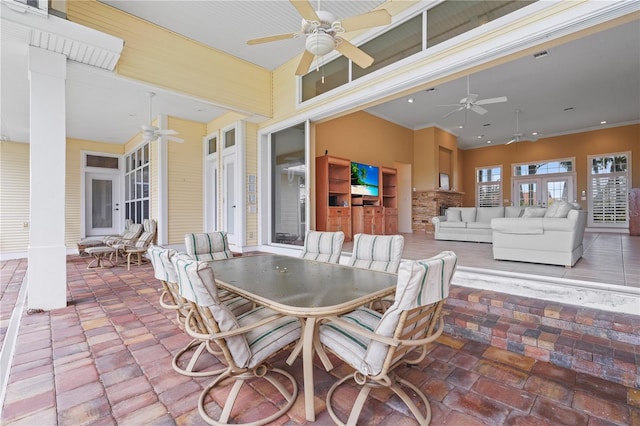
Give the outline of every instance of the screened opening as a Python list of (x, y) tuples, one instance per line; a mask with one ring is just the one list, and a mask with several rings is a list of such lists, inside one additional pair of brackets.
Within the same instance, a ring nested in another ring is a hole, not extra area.
[(341, 56), (327, 63), (320, 63), (318, 69), (307, 74), (302, 77), (302, 101), (308, 100), (329, 91), (346, 83), (349, 81), (349, 61), (345, 56)]

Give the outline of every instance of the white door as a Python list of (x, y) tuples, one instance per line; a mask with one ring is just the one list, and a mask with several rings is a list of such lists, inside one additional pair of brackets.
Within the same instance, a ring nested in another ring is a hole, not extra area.
[(120, 200), (120, 179), (119, 175), (100, 173), (86, 173), (85, 192), (86, 192), (85, 207), (85, 230), (87, 236), (94, 236), (116, 234), (120, 232), (121, 213), (122, 211)]
[(574, 194), (574, 176), (565, 176), (557, 177), (520, 178), (514, 179), (514, 182), (512, 198), (515, 206), (537, 206), (546, 207), (556, 201), (564, 200), (565, 201), (573, 201), (575, 197)]
[(222, 196), (223, 230), (227, 232), (229, 243), (234, 244), (238, 244), (237, 237), (237, 217), (236, 182), (236, 155), (232, 154), (223, 157), (223, 163), (222, 184), (223, 192)]

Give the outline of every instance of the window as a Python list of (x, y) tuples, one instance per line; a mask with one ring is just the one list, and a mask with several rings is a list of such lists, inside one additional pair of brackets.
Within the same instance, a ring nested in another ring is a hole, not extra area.
[(598, 156), (588, 156), (588, 164), (590, 177), (588, 183), (590, 221), (589, 225), (597, 227), (628, 227), (628, 189), (629, 191), (631, 153), (617, 153)]
[(485, 168), (476, 168), (477, 184), (477, 194), (476, 198), (478, 207), (485, 207), (502, 206), (502, 193), (501, 170), (501, 166), (493, 166)]
[[(306, 101), (363, 76), (413, 55), (438, 44), (513, 12), (534, 2), (529, 0), (483, 1), (471, 0), (449, 0), (440, 2), (435, 6), (386, 31), (382, 34), (358, 46), (361, 49), (374, 58), (374, 63), (364, 70), (353, 62), (351, 78), (349, 74), (349, 60), (343, 55), (325, 64), (321, 57), (316, 69), (301, 77), (301, 102)], [(423, 17), (426, 12), (426, 41), (423, 29)]]
[(234, 128), (229, 130), (224, 133), (224, 148), (229, 148), (235, 146), (236, 142), (236, 129)]
[(217, 152), (217, 136), (216, 138), (215, 136), (209, 139), (208, 138), (207, 154), (209, 155), (213, 154)]
[(100, 168), (115, 169), (115, 170), (119, 169), (119, 161), (118, 157), (114, 157), (95, 155), (87, 154), (85, 158), (86, 158), (86, 167), (95, 167)]
[(557, 201), (575, 201), (575, 158), (564, 158), (531, 163), (517, 164), (513, 166), (513, 187), (512, 198), (514, 205), (523, 206), (535, 206), (546, 207)]
[(125, 157), (125, 218), (133, 220), (136, 223), (142, 223), (143, 219), (149, 219), (150, 181), (149, 143), (147, 143)]
[(422, 13), (390, 30), (378, 37), (360, 46), (361, 49), (374, 58), (374, 63), (369, 67), (364, 69), (355, 64), (353, 66), (353, 79), (356, 79), (421, 51), (423, 38), (422, 27)]

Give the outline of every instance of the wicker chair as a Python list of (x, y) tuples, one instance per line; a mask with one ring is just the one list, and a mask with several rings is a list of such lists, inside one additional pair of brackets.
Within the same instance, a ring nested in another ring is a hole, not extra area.
[(339, 263), (343, 243), (345, 237), (343, 231), (333, 232), (324, 232), (310, 230), (306, 232), (304, 243), (304, 248), (301, 255), (302, 258), (330, 263)]
[(185, 246), (187, 254), (196, 260), (206, 261), (210, 261), (231, 258), (233, 255), (229, 248), (227, 236), (227, 232), (222, 231), (207, 233), (189, 233), (185, 234)]
[[(281, 405), (277, 412), (260, 419), (252, 421), (251, 425), (261, 425), (271, 422), (285, 414), (294, 403), (297, 395), (297, 384), (292, 375), (281, 369), (271, 367), (267, 362), (269, 358), (300, 339), (301, 331), (300, 320), (278, 314), (264, 307), (259, 307), (237, 316), (219, 299), (213, 271), (208, 263), (176, 256), (172, 259), (178, 275), (180, 295), (192, 303), (193, 308), (190, 312), (185, 325), (188, 334), (197, 339), (212, 339), (221, 348), (228, 366), (225, 371), (205, 387), (199, 398), (198, 405), (200, 414), (208, 424), (228, 424), (242, 407), (234, 409), (237, 397), (245, 381), (265, 380), (279, 392), (283, 399), (275, 398)], [(213, 389), (218, 387), (228, 378), (235, 380), (226, 400), (221, 406), (222, 410), (214, 409), (217, 420), (210, 416), (207, 411), (214, 393)], [(200, 315), (207, 332), (191, 328), (190, 317)], [(288, 383), (278, 380), (279, 376), (284, 377)]]
[[(327, 410), (334, 421), (342, 426), (346, 423), (337, 415), (332, 400), (337, 388), (352, 378), (361, 388), (346, 421), (347, 425), (355, 425), (370, 392), (374, 388), (385, 387), (390, 389), (404, 402), (420, 424), (427, 425), (431, 418), (431, 409), (427, 399), (420, 389), (396, 373), (398, 367), (408, 364), (419, 364), (426, 355), (427, 345), (437, 339), (444, 331), (444, 322), (441, 313), (456, 266), (457, 259), (455, 253), (446, 251), (429, 259), (402, 262), (399, 269), (395, 301), (383, 315), (376, 311), (363, 307), (342, 316), (323, 319), (316, 335), (322, 345), (322, 350), (328, 349), (355, 369), (354, 373), (343, 377), (330, 388), (327, 395)], [(417, 405), (403, 388), (409, 388), (419, 399)]]

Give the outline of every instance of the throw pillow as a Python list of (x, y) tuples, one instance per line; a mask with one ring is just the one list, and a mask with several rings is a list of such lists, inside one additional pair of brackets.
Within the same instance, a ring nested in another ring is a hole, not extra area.
[(570, 210), (574, 208), (571, 204), (565, 201), (555, 201), (550, 208), (554, 206), (556, 207), (553, 215), (545, 215), (545, 217), (562, 218), (566, 218)]
[(550, 203), (546, 209), (546, 211), (544, 215), (544, 217), (549, 217), (551, 218), (556, 217), (556, 213), (558, 209), (559, 205), (559, 202), (553, 201), (555, 202)]
[(447, 209), (445, 213), (446, 221), (451, 222), (460, 222), (462, 221), (461, 212), (462, 211), (458, 210)]
[(545, 208), (533, 207), (526, 207), (523, 214), (522, 218), (541, 218), (545, 216), (546, 210)]

